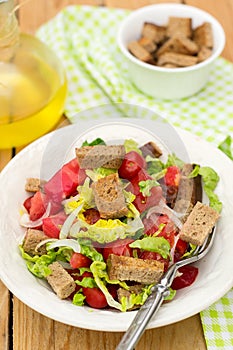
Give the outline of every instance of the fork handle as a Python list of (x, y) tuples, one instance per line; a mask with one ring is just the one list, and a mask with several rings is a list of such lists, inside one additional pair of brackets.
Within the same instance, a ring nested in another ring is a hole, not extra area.
[(121, 341), (117, 346), (116, 350), (133, 350), (140, 339), (142, 335), (152, 316), (157, 313), (163, 301), (165, 296), (169, 295), (169, 291), (168, 287), (161, 284), (158, 284), (150, 295), (145, 302), (138, 311), (130, 326), (124, 335)]

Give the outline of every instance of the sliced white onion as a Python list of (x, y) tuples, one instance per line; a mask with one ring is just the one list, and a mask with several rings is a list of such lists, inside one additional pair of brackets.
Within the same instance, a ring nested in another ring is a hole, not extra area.
[(49, 202), (45, 212), (39, 219), (34, 221), (30, 220), (30, 217), (28, 213), (25, 213), (21, 216), (20, 221), (20, 225), (27, 228), (32, 228), (37, 227), (42, 225), (43, 221), (43, 219), (48, 217), (50, 215), (51, 207), (51, 203)]
[(78, 201), (78, 200), (80, 196), (80, 194), (75, 195), (77, 196), (71, 197), (69, 198), (64, 200), (60, 203), (62, 203), (62, 205), (64, 205), (70, 202), (77, 201)]
[(61, 240), (57, 240), (49, 245), (47, 249), (50, 250), (59, 247), (68, 247), (72, 249), (74, 250), (72, 251), (79, 253), (81, 250), (81, 248), (77, 240), (71, 239), (59, 239)]
[(36, 248), (35, 249), (36, 253), (39, 249), (39, 248), (47, 243), (53, 242), (58, 240), (54, 238), (49, 238), (44, 240), (43, 240), (37, 244)]
[(61, 228), (59, 238), (62, 239), (67, 238), (71, 227), (74, 221), (77, 217), (78, 214), (81, 210), (83, 206), (83, 204), (81, 204), (71, 212), (71, 213), (67, 218)]
[(175, 255), (174, 256), (175, 252), (176, 246), (180, 236), (180, 231), (175, 237), (174, 243), (172, 248), (170, 252), (171, 260), (170, 264), (171, 263), (172, 264), (174, 263), (174, 259)]

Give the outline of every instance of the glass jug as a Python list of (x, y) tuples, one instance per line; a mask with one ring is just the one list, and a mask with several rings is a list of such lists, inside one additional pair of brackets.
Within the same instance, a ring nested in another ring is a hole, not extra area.
[(31, 35), (20, 33), (17, 20), (14, 13), (14, 0), (0, 0), (0, 149), (15, 147), (29, 143), (50, 130), (54, 127), (60, 118), (63, 111), (67, 89), (67, 84), (64, 71), (60, 62), (54, 53), (48, 47), (35, 37)]

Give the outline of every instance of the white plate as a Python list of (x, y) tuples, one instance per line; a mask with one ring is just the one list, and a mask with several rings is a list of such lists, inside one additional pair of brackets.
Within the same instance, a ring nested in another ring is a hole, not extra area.
[(153, 318), (148, 328), (158, 327), (182, 320), (199, 312), (222, 297), (233, 286), (233, 261), (232, 257), (233, 245), (232, 235), (233, 189), (233, 164), (226, 156), (210, 144), (187, 132), (166, 126), (167, 133), (163, 133), (163, 131), (155, 121), (136, 119), (125, 119), (100, 122), (98, 119), (94, 121), (82, 121), (77, 124), (63, 128), (45, 136), (28, 146), (21, 152), (5, 167), (0, 176), (1, 187), (0, 192), (0, 276), (3, 282), (16, 297), (33, 309), (46, 316), (63, 323), (83, 328), (106, 331), (125, 331), (135, 315), (135, 311), (124, 313), (106, 310), (96, 310), (85, 307), (74, 306), (71, 302), (59, 300), (46, 284), (32, 275), (26, 268), (25, 263), (19, 254), (18, 245), (25, 233), (19, 224), (19, 209), (26, 195), (24, 188), (26, 177), (39, 177), (47, 179), (65, 162), (74, 156), (74, 146), (79, 144), (87, 138), (90, 140), (98, 136), (111, 143), (115, 143), (130, 137), (136, 139), (141, 143), (151, 140), (158, 142), (165, 152), (176, 149), (178, 155), (195, 162), (213, 167), (218, 173), (221, 179), (217, 191), (224, 205), (220, 220), (217, 229), (217, 236), (213, 247), (208, 256), (198, 263), (199, 271), (198, 278), (192, 286), (177, 292), (176, 298), (170, 303), (163, 305), (155, 318)]

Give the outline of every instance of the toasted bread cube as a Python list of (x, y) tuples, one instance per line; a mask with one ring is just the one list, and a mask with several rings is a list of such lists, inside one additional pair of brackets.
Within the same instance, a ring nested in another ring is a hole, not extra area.
[(187, 38), (177, 37), (173, 37), (171, 38), (163, 44), (157, 52), (157, 56), (158, 56), (166, 52), (172, 52), (190, 55), (193, 55), (197, 53), (198, 51), (198, 47), (196, 43), (191, 40)]
[(200, 48), (203, 46), (204, 46), (211, 49), (213, 48), (213, 36), (212, 27), (210, 23), (208, 22), (206, 22), (196, 28), (193, 33), (193, 39)]
[(28, 229), (24, 238), (22, 246), (23, 246), (24, 251), (30, 255), (34, 256), (35, 255), (42, 255), (47, 253), (45, 245), (42, 246), (36, 250), (37, 245), (43, 241), (48, 239), (48, 236), (45, 235), (43, 231), (34, 229)]
[(158, 145), (154, 142), (151, 141), (147, 143), (140, 147), (141, 152), (142, 150), (143, 157), (147, 157), (145, 156), (149, 155), (153, 157), (158, 158), (163, 155), (162, 151)]
[(170, 16), (172, 17), (169, 17), (167, 29), (166, 34), (169, 37), (175, 37), (173, 36), (179, 37), (177, 36), (182, 37), (191, 38), (192, 34), (192, 19), (190, 18), (176, 17)]
[(137, 41), (133, 41), (128, 44), (128, 48), (129, 50), (135, 57), (144, 62), (149, 63), (153, 61), (153, 57), (150, 52), (149, 52)]
[(212, 55), (212, 49), (210, 49), (204, 46), (203, 45), (198, 53), (197, 58), (198, 56), (198, 62), (200, 62), (204, 61)]
[(111, 219), (120, 218), (128, 214), (128, 209), (126, 205), (124, 196), (119, 180), (118, 174), (114, 173), (100, 179), (92, 184), (92, 187), (97, 208), (100, 214), (101, 218), (107, 219)]
[(143, 37), (139, 39), (138, 42), (144, 49), (150, 53), (152, 53), (157, 49), (157, 45), (150, 39), (145, 37)]
[(197, 202), (184, 224), (180, 232), (180, 239), (195, 245), (201, 246), (208, 235), (209, 235), (215, 224), (219, 218), (219, 213), (212, 208), (200, 202)]
[(85, 146), (80, 148), (76, 148), (76, 154), (80, 168), (85, 168), (90, 169), (102, 167), (116, 169), (120, 167), (125, 155), (125, 147), (122, 145), (111, 145), (107, 146), (103, 145), (97, 145), (95, 146)]
[(25, 190), (29, 192), (35, 192), (33, 193), (40, 191), (41, 189), (41, 188), (45, 182), (45, 181), (38, 178), (27, 178), (25, 186)]
[(157, 25), (152, 23), (145, 22), (142, 29), (142, 37), (148, 38), (157, 44), (158, 44), (162, 43), (165, 39), (166, 35), (166, 27)]
[(159, 56), (158, 61), (158, 66), (163, 66), (166, 64), (174, 64), (178, 66), (179, 67), (185, 67), (195, 65), (197, 62), (197, 57), (195, 56), (193, 56), (181, 54), (169, 52), (165, 52), (165, 53)]
[(122, 281), (133, 281), (145, 284), (157, 283), (160, 279), (164, 271), (164, 264), (159, 261), (153, 260), (146, 260), (125, 256), (119, 256), (112, 254), (110, 254), (107, 261), (107, 267), (109, 278), (114, 280), (115, 279)]
[(73, 279), (70, 275), (62, 266), (62, 265), (57, 262), (54, 262), (48, 266), (51, 270), (51, 274), (46, 277), (48, 282), (54, 291), (58, 296), (61, 299), (65, 299), (68, 297), (75, 291), (76, 285)]

